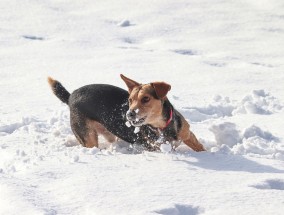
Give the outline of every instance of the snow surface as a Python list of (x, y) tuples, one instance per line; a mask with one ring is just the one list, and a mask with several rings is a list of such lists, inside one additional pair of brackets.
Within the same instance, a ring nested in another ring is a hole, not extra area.
[[(284, 4), (282, 0), (200, 0), (114, 1), (20, 0), (2, 0), (0, 4), (0, 75), (1, 102), (0, 109), (0, 214), (180, 214), (284, 214), (284, 135), (283, 131), (284, 107)], [(141, 152), (141, 148), (122, 142), (110, 145), (100, 138), (100, 148), (87, 149), (80, 146), (71, 131), (69, 121), (69, 109), (52, 94), (46, 81), (47, 75), (56, 78), (71, 92), (84, 85), (94, 83), (106, 83), (126, 88), (119, 76), (120, 72), (144, 84), (153, 81), (165, 81), (173, 85), (168, 97), (191, 124), (191, 128), (206, 148), (208, 152), (196, 153), (183, 144), (170, 153), (169, 145), (162, 146), (162, 152)]]

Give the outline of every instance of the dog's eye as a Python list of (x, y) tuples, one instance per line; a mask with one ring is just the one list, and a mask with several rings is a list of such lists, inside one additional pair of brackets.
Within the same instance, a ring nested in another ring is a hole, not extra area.
[(146, 103), (150, 101), (150, 97), (146, 96), (142, 98), (141, 101), (142, 103)]
[(130, 97), (129, 102), (130, 105), (132, 103), (132, 99)]

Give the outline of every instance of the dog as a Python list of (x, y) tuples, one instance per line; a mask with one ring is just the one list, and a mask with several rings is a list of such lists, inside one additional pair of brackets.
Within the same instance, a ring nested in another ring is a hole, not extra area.
[(61, 101), (69, 106), (70, 110), (70, 120), (71, 128), (79, 143), (88, 148), (98, 147), (98, 135), (102, 135), (109, 143), (114, 143), (118, 138), (132, 144), (134, 143), (143, 145), (148, 150), (152, 151), (157, 150), (162, 143), (169, 143), (182, 141), (188, 146), (195, 151), (205, 151), (205, 149), (190, 130), (190, 126), (183, 116), (177, 111), (169, 101), (166, 94), (172, 89), (170, 85), (164, 82), (153, 82), (149, 84), (141, 84), (122, 75), (120, 75), (128, 88), (128, 91), (112, 85), (102, 84), (94, 84), (84, 86), (76, 90), (71, 94), (66, 90), (60, 82), (48, 76), (48, 82), (53, 92)]

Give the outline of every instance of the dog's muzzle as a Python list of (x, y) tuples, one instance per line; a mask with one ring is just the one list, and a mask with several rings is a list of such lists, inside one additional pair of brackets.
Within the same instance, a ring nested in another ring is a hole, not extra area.
[(126, 114), (126, 118), (128, 122), (129, 121), (132, 126), (142, 126), (144, 124), (146, 117), (140, 118), (137, 117), (137, 112), (133, 110), (128, 110)]
[(128, 110), (126, 113), (126, 117), (128, 121), (132, 121), (136, 119), (136, 112), (133, 110)]

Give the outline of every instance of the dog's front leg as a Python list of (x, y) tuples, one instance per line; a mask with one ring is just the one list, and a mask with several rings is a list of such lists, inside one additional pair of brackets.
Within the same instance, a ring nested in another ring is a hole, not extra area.
[(195, 151), (199, 152), (202, 151), (206, 151), (203, 145), (200, 143), (199, 142), (195, 136), (190, 130), (189, 133), (189, 134), (187, 139), (183, 140), (184, 143)]
[(190, 130), (190, 126), (186, 120), (183, 120), (183, 124), (180, 132), (179, 133), (179, 139), (183, 141), (184, 143), (195, 151), (199, 152), (202, 151), (206, 151), (203, 145), (199, 142), (195, 136)]

